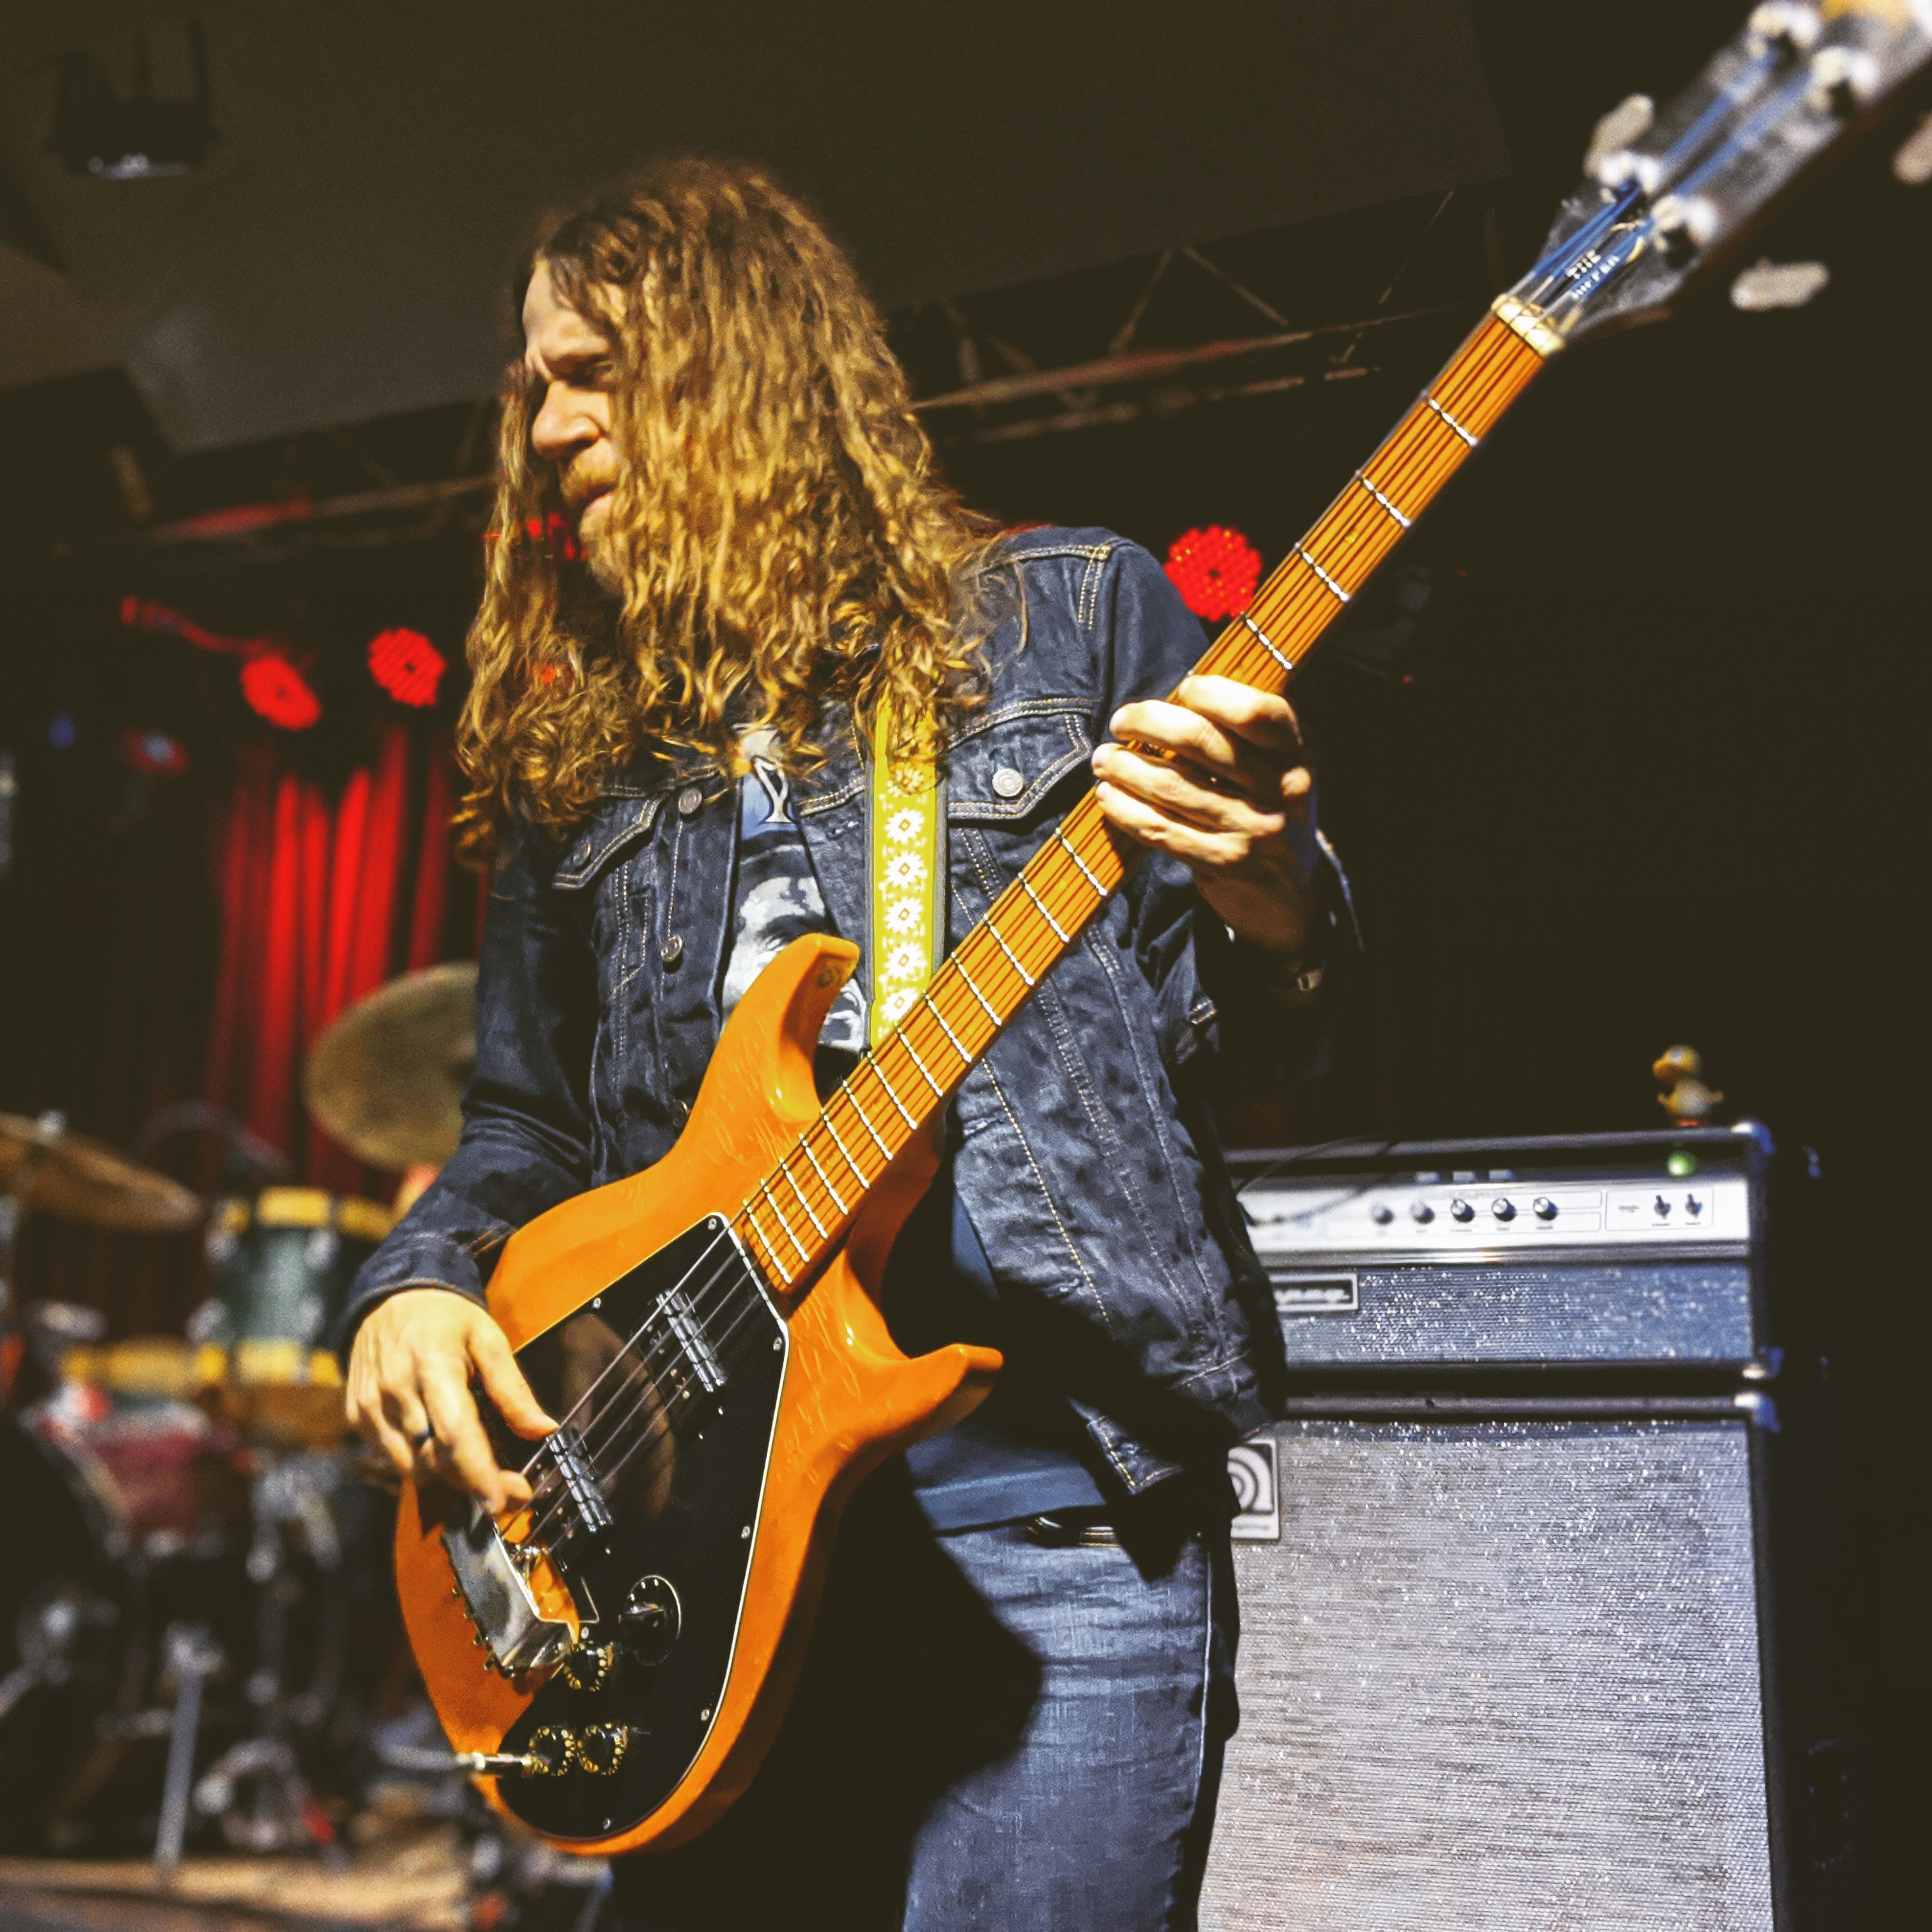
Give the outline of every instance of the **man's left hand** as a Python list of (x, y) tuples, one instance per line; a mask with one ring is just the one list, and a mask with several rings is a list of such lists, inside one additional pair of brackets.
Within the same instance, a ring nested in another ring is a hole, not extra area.
[(1120, 708), (1110, 722), (1118, 742), (1102, 745), (1092, 756), (1098, 798), (1108, 820), (1138, 842), (1185, 861), (1206, 903), (1238, 937), (1288, 959), (1304, 955), (1319, 916), (1306, 859), (1312, 787), (1294, 711), (1282, 698), (1222, 677), (1190, 675), (1169, 700), (1140, 700)]

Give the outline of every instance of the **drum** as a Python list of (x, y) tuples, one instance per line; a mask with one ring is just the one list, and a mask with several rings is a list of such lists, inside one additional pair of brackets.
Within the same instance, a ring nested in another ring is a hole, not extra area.
[(220, 1386), (226, 1398), (225, 1412), (250, 1437), (287, 1446), (317, 1447), (340, 1441), (344, 1433), (340, 1370), (333, 1349), (356, 1269), (388, 1232), (394, 1216), (379, 1202), (286, 1186), (217, 1203), (206, 1240), (214, 1293), (190, 1321), (190, 1340), (215, 1355), (196, 1358), (207, 1383)]
[[(176, 1685), (170, 1670), (182, 1634), (196, 1631), (214, 1666), (204, 1687), (197, 1766), (272, 1720), (320, 1772), (352, 1750), (388, 1646), (386, 1499), (356, 1480), (351, 1460), (340, 1451), (267, 1451), (246, 1448), (228, 1426), (174, 1396), (71, 1381), (22, 1415), (0, 1414), (0, 1486), (15, 1510), (16, 1558), (0, 1571), (0, 1849), (12, 1851), (146, 1850), (152, 1846)], [(164, 1357), (123, 1347), (120, 1370), (144, 1359), (157, 1376)]]

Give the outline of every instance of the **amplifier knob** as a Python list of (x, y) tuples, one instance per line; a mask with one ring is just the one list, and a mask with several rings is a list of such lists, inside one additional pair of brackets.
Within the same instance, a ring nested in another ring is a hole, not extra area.
[(1412, 1216), (1418, 1224), (1426, 1225), (1435, 1219), (1435, 1210), (1426, 1201), (1418, 1199), (1412, 1204), (1411, 1210)]
[(1394, 1210), (1386, 1204), (1378, 1202), (1370, 1209), (1371, 1218), (1377, 1225), (1387, 1226), (1394, 1220)]
[(1546, 1222), (1553, 1221), (1557, 1216), (1558, 1210), (1556, 1204), (1547, 1197), (1538, 1197), (1533, 1204), (1533, 1212), (1538, 1220)]
[(1474, 1220), (1474, 1209), (1467, 1201), (1458, 1198), (1451, 1201), (1450, 1210), (1452, 1217), (1459, 1222), (1466, 1224)]
[(1496, 1197), (1491, 1202), (1491, 1212), (1498, 1222), (1505, 1223), (1514, 1220), (1516, 1212), (1512, 1203), (1505, 1197)]

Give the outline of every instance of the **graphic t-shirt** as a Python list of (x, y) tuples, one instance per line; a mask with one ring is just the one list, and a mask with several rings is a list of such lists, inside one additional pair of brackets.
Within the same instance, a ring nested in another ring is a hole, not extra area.
[[(950, 1162), (908, 1222), (892, 1251), (881, 1298), (889, 1326), (910, 1353), (959, 1339), (1001, 1348), (1008, 1363), (987, 1401), (962, 1424), (906, 1451), (916, 1497), (935, 1530), (955, 1531), (1102, 1503), (1102, 1492), (1085, 1462), (1084, 1434), (1064, 1396), (1042, 1388), (1010, 1346), (987, 1256), (964, 1207), (953, 1192)], [(722, 1010), (727, 1017), (761, 970), (794, 939), (832, 927), (782, 770), (756, 754), (739, 788), (739, 838), (734, 914), (721, 989)], [(843, 1080), (866, 1047), (867, 1000), (856, 973), (835, 1000), (820, 1034), (815, 1069), (822, 1096)]]

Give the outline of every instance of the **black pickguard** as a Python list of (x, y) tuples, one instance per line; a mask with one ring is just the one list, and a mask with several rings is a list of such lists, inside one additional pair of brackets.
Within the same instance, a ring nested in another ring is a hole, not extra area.
[[(518, 1361), (550, 1414), (567, 1419), (586, 1388), (640, 1330), (652, 1324), (634, 1352), (650, 1364), (658, 1396), (629, 1426), (649, 1439), (604, 1488), (613, 1522), (600, 1553), (579, 1557), (572, 1582), (582, 1611), (596, 1611), (596, 1641), (618, 1643), (614, 1666), (598, 1689), (578, 1689), (554, 1671), (501, 1748), (520, 1753), (545, 1726), (580, 1734), (592, 1725), (624, 1725), (628, 1739), (615, 1774), (601, 1774), (576, 1766), (560, 1774), (503, 1778), (501, 1793), (517, 1816), (554, 1838), (596, 1839), (621, 1832), (650, 1816), (677, 1786), (709, 1733), (728, 1676), (787, 1356), (787, 1328), (719, 1217), (712, 1216), (680, 1236), (571, 1317), (518, 1351)], [(677, 1636), (660, 1662), (644, 1660), (652, 1644), (627, 1645), (617, 1634), (621, 1610), (635, 1582), (653, 1576), (670, 1580), (680, 1609)], [(683, 1295), (673, 1322), (664, 1319), (662, 1298), (674, 1289)], [(600, 1430), (586, 1430), (595, 1450)]]

